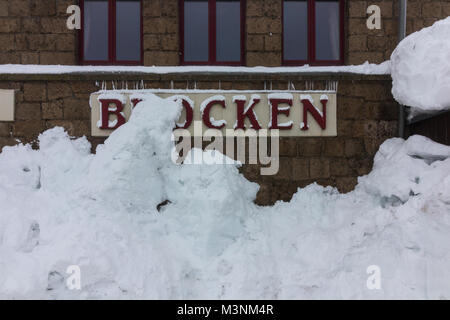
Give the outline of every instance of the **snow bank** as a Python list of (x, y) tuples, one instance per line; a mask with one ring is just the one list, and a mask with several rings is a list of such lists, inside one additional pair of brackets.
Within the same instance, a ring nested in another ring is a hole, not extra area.
[[(172, 140), (172, 128), (181, 110), (177, 103), (146, 95), (147, 99), (137, 105), (129, 122), (114, 132), (103, 145), (99, 147), (95, 156), (89, 154), (90, 146), (86, 139), (71, 140), (61, 128), (50, 129), (39, 137), (41, 149), (37, 151), (22, 145), (4, 149), (0, 156), (0, 268), (0, 298), (11, 297), (25, 298), (36, 297), (116, 298), (139, 297), (153, 298), (189, 296), (187, 287), (180, 287), (179, 283), (190, 279), (195, 282), (196, 265), (202, 265), (202, 260), (219, 254), (244, 231), (242, 220), (255, 210), (253, 202), (259, 186), (246, 180), (239, 174), (235, 165), (177, 166), (171, 162)], [(64, 285), (65, 272), (68, 265), (78, 265), (86, 272), (82, 292), (69, 292)]]
[(402, 104), (408, 106), (412, 107), (413, 114), (434, 112), (440, 110), (445, 110), (450, 109), (450, 64), (449, 56), (450, 48), (450, 17), (435, 23), (430, 27), (421, 30), (410, 35), (403, 40), (394, 51), (391, 57), (391, 72), (393, 80), (393, 87), (392, 91), (395, 99)]
[(221, 66), (180, 66), (168, 67), (154, 66), (150, 67), (138, 66), (76, 66), (54, 65), (11, 65), (13, 64), (0, 65), (0, 74), (59, 74), (82, 73), (103, 73), (107, 74), (128, 73), (158, 74), (185, 73), (281, 73), (350, 73), (372, 75), (384, 75), (390, 73), (390, 62), (388, 61), (379, 64), (371, 64), (367, 62), (360, 65), (338, 66), (308, 66), (308, 65), (297, 67), (243, 67)]
[[(383, 144), (381, 146), (375, 157), (373, 170), (368, 176), (360, 178), (358, 188), (364, 188), (367, 193), (377, 195), (385, 199), (391, 199), (406, 202), (413, 195), (421, 194), (429, 192), (435, 185), (441, 183), (440, 179), (445, 177), (445, 173), (450, 173), (450, 169), (444, 160), (450, 158), (450, 147), (439, 144), (425, 137), (416, 135), (409, 138), (406, 142), (402, 139), (391, 139)], [(450, 193), (450, 190), (442, 190)]]
[[(137, 106), (129, 122), (113, 133), (95, 155), (90, 155), (87, 139), (72, 139), (60, 128), (51, 129), (40, 136), (40, 150), (33, 150), (28, 146), (5, 147), (0, 155), (0, 298), (151, 299), (200, 299), (385, 298), (450, 298), (450, 149), (417, 135), (407, 140), (392, 139), (385, 142), (376, 156), (373, 173), (361, 178), (356, 191), (344, 195), (329, 187), (325, 188), (314, 184), (298, 190), (290, 203), (279, 202), (273, 207), (261, 208), (253, 204), (258, 187), (241, 177), (235, 165), (176, 165), (169, 161), (171, 128), (181, 110), (178, 104), (150, 96)], [(81, 267), (82, 291), (72, 291), (66, 287), (67, 269), (71, 264)], [(367, 290), (367, 269), (369, 265), (378, 265), (381, 271), (381, 290)], [(198, 155), (213, 157), (212, 153), (193, 150)], [(165, 115), (158, 119), (155, 114)]]

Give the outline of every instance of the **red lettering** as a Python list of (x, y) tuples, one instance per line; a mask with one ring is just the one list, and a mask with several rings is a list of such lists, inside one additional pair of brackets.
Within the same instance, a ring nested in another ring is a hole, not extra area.
[(135, 99), (131, 99), (132, 104), (132, 108), (136, 107), (136, 106), (138, 103), (143, 101), (144, 100), (137, 98), (133, 98)]
[[(283, 114), (287, 116), (289, 116), (290, 112), (290, 108), (292, 105), (292, 99), (269, 99), (271, 108), (271, 120), (270, 129), (288, 130), (292, 129), (292, 123), (288, 124), (278, 124), (278, 116), (279, 114)], [(289, 106), (288, 107), (280, 109), (279, 104), (286, 104)]]
[(235, 130), (242, 129), (246, 130), (245, 125), (245, 118), (247, 117), (249, 120), (251, 124), (251, 128), (255, 130), (260, 130), (261, 128), (260, 124), (259, 124), (255, 114), (253, 110), (254, 106), (260, 102), (260, 98), (255, 98), (250, 101), (249, 106), (246, 111), (245, 109), (245, 105), (246, 101), (244, 100), (235, 100), (234, 102), (236, 103), (237, 107), (237, 124)]
[(328, 100), (324, 99), (321, 100), (322, 108), (323, 106), (322, 113), (321, 115), (319, 111), (319, 110), (314, 107), (310, 101), (310, 100), (306, 99), (302, 99), (301, 101), (303, 105), (303, 125), (301, 129), (302, 131), (306, 131), (309, 130), (308, 121), (308, 112), (310, 112), (313, 117), (323, 130), (327, 129), (326, 128), (326, 107)]
[(211, 109), (214, 105), (218, 105), (222, 106), (222, 108), (226, 109), (225, 101), (221, 100), (213, 100), (208, 103), (205, 107), (202, 113), (202, 118), (203, 122), (208, 128), (217, 129), (222, 129), (225, 125), (225, 123), (223, 123), (219, 126), (215, 125), (211, 123), (210, 114)]
[[(123, 109), (123, 105), (121, 101), (116, 99), (100, 99), (101, 105), (101, 125), (100, 129), (107, 130), (114, 130), (116, 129), (125, 123), (125, 119), (122, 113)], [(111, 115), (114, 115), (118, 118), (114, 126), (110, 127), (110, 122), (109, 120)], [(115, 110), (110, 108), (111, 104), (115, 106)]]
[(176, 125), (176, 129), (187, 129), (191, 126), (193, 119), (193, 107), (189, 102), (184, 99), (181, 99), (182, 105), (184, 108), (186, 112), (186, 120), (183, 126), (181, 126), (178, 124)]

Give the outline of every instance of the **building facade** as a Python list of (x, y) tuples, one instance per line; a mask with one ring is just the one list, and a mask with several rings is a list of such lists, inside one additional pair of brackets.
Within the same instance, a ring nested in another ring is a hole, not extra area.
[[(74, 0), (15, 0), (1, 0), (0, 5), (0, 39), (2, 43), (0, 60), (0, 64), (54, 64), (73, 65), (83, 62), (83, 54), (79, 39), (81, 35), (79, 30), (70, 30), (66, 27), (67, 9), (70, 5), (82, 3)], [(347, 0), (345, 1), (327, 1), (341, 3), (344, 11), (342, 17), (343, 31), (342, 35), (343, 49), (343, 57), (338, 57), (346, 64), (359, 64), (365, 62), (378, 63), (388, 60), (397, 43), (398, 17), (398, 1), (390, 0), (375, 0), (369, 1)], [(303, 6), (309, 1), (257, 0), (245, 0), (239, 5), (242, 17), (241, 22), (244, 30), (243, 45), (243, 59), (238, 63), (247, 66), (280, 66), (284, 64), (283, 51), (283, 5), (296, 2)], [(142, 59), (139, 63), (147, 66), (158, 65), (181, 65), (183, 61), (183, 45), (180, 36), (184, 29), (181, 25), (190, 18), (183, 19), (181, 3), (190, 1), (168, 0), (142, 0), (142, 7), (136, 15), (130, 17), (134, 20), (142, 16)], [(450, 2), (443, 0), (408, 0), (407, 34), (430, 25), (434, 22), (450, 15)], [(369, 30), (366, 25), (368, 15), (367, 8), (371, 5), (378, 5), (381, 10), (381, 29)], [(307, 25), (308, 12), (303, 12), (303, 22), (294, 22), (292, 27), (302, 27)], [(318, 6), (324, 1), (316, 1)], [(99, 9), (99, 15), (104, 13)]]
[[(398, 41), (398, 1), (378, 0), (367, 1), (351, 0), (322, 1), (260, 0), (223, 1), (219, 0), (192, 1), (188, 0), (86, 0), (82, 1), (50, 0), (0, 0), (0, 64), (69, 65), (189, 66), (198, 65), (288, 67), (305, 65), (332, 66), (360, 64), (365, 62), (378, 63), (388, 60)], [(86, 135), (94, 147), (105, 139), (92, 136), (91, 125), (90, 95), (106, 86), (110, 89), (119, 85), (130, 87), (137, 83), (144, 89), (183, 89), (284, 91), (293, 88), (297, 90), (328, 90), (331, 83), (337, 83), (337, 135), (333, 137), (283, 137), (280, 141), (280, 170), (276, 176), (260, 176), (257, 165), (245, 165), (241, 170), (247, 178), (262, 185), (256, 203), (269, 205), (277, 200), (289, 200), (297, 189), (313, 182), (334, 186), (343, 192), (352, 190), (357, 182), (357, 177), (370, 171), (374, 154), (383, 141), (397, 134), (399, 108), (391, 96), (391, 76), (332, 72), (260, 72), (208, 72), (207, 68), (199, 72), (135, 72), (131, 69), (126, 72), (70, 72), (59, 74), (42, 71), (34, 73), (0, 73), (0, 89), (14, 90), (14, 120), (0, 122), (0, 147), (17, 144), (17, 139), (23, 142), (34, 142), (39, 133), (54, 126), (62, 126), (74, 137)], [(408, 0), (406, 29), (408, 34), (450, 15), (450, 1)], [(368, 8), (372, 5), (379, 6), (381, 19), (379, 28), (368, 28)], [(73, 22), (76, 26), (76, 11), (67, 11), (72, 4), (81, 8), (80, 29), (68, 29), (68, 20), (75, 13)]]

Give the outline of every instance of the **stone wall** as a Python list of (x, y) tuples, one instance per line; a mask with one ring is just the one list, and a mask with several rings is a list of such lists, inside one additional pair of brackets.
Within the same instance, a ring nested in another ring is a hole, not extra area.
[[(390, 59), (391, 54), (398, 42), (398, 25), (399, 1), (385, 0), (371, 0), (367, 1), (353, 0), (349, 0), (347, 4), (346, 46), (347, 50), (346, 64), (360, 64), (366, 61), (377, 63)], [(407, 5), (407, 35), (426, 27), (430, 26), (435, 22), (446, 17), (450, 16), (450, 2), (447, 0), (408, 0)], [(373, 4), (380, 5), (382, 20), (381, 30), (368, 30), (366, 26), (367, 16), (366, 11), (368, 6)]]
[(282, 4), (281, 0), (248, 0), (246, 10), (246, 60), (247, 66), (280, 66), (282, 62)]
[[(59, 64), (70, 65), (78, 63), (78, 36), (76, 31), (66, 29), (67, 7), (78, 2), (69, 0), (0, 0), (0, 64), (11, 63), (34, 64)], [(388, 60), (397, 43), (398, 15), (398, 1), (388, 0), (347, 0), (346, 4), (345, 31), (345, 64), (359, 64), (367, 61), (377, 63)], [(281, 66), (282, 56), (281, 42), (282, 36), (282, 0), (246, 0), (246, 66)], [(144, 22), (144, 64), (148, 66), (153, 65), (179, 65), (180, 60), (178, 0), (144, 0), (143, 10)], [(435, 21), (450, 15), (450, 2), (446, 0), (408, 0), (407, 34), (431, 25)], [(366, 26), (367, 7), (372, 4), (380, 5), (382, 17), (382, 26), (380, 30), (368, 30)]]
[(144, 65), (150, 66), (154, 65), (167, 66), (179, 65), (180, 60), (179, 27), (179, 20), (178, 13), (179, 11), (178, 0), (144, 0), (143, 22), (144, 38)]
[(338, 137), (290, 138), (280, 138), (280, 172), (274, 176), (260, 176), (258, 165), (247, 165), (242, 168), (242, 172), (249, 180), (258, 182), (261, 186), (257, 202), (261, 204), (271, 204), (278, 200), (289, 200), (298, 188), (314, 182), (324, 185), (337, 186), (343, 193), (352, 190), (356, 183), (357, 177), (370, 172), (373, 157), (379, 146), (386, 139), (395, 136), (397, 131), (397, 106), (391, 95), (391, 80), (389, 76), (329, 75), (291, 75), (281, 74), (273, 75), (255, 74), (227, 75), (194, 75), (189, 74), (159, 75), (70, 75), (0, 75), (0, 89), (16, 89), (15, 123), (0, 123), (0, 147), (16, 144), (16, 139), (36, 145), (35, 139), (43, 130), (57, 126), (62, 126), (74, 137), (86, 135), (93, 144), (93, 150), (103, 139), (90, 137), (90, 115), (89, 98), (90, 94), (99, 90), (103, 80), (111, 88), (111, 80), (116, 81), (115, 87), (120, 89), (123, 81), (131, 88), (134, 84), (143, 80), (145, 88), (170, 88), (181, 89), (189, 88), (212, 89), (259, 90), (272, 86), (273, 90), (286, 90), (291, 80), (297, 90), (305, 90), (308, 81), (309, 89), (312, 84), (315, 90), (324, 90), (327, 80), (339, 81), (337, 108)]
[(77, 55), (78, 45), (76, 32), (68, 30), (66, 26), (66, 21), (67, 17), (66, 12), (67, 8), (74, 1), (60, 0), (0, 0), (0, 64), (59, 64), (70, 65), (77, 64)]

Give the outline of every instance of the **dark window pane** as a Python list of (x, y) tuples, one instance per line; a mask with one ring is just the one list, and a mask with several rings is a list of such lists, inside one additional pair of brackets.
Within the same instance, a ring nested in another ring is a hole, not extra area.
[(284, 29), (284, 60), (307, 60), (308, 56), (308, 18), (307, 1), (284, 1), (283, 9), (284, 13), (283, 25)]
[(184, 6), (184, 60), (190, 62), (207, 61), (209, 60), (208, 23), (208, 1), (185, 1)]
[(224, 0), (226, 1), (217, 1), (216, 6), (217, 48), (216, 52), (217, 56), (217, 61), (225, 62), (237, 62), (241, 60), (241, 22), (240, 1)]
[(122, 61), (139, 61), (141, 58), (141, 12), (140, 14), (141, 6), (140, 1), (132, 0), (125, 1), (121, 0), (116, 2), (116, 59)]
[(101, 61), (108, 60), (108, 1), (98, 1), (86, 0), (84, 3), (84, 59), (88, 61)]
[(316, 3), (316, 60), (339, 60), (340, 56), (340, 10), (339, 1), (321, 1)]

